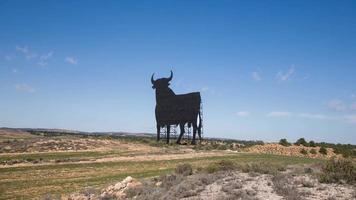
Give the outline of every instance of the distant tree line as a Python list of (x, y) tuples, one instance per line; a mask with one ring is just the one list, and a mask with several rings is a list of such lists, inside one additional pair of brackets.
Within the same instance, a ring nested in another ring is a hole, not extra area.
[[(312, 140), (308, 142), (304, 139), (306, 138), (300, 138), (293, 144), (295, 145), (301, 145), (307, 147), (320, 147), (319, 153), (327, 155), (327, 149), (325, 148), (332, 148), (335, 153), (338, 154), (342, 154), (345, 158), (347, 157), (351, 157), (355, 158), (356, 156), (356, 145), (348, 144), (342, 144), (338, 143), (338, 144), (322, 142), (319, 143), (315, 142)], [(285, 146), (291, 146), (292, 144), (293, 143), (288, 142), (286, 138), (279, 140), (279, 144)], [(305, 153), (304, 150), (303, 153)]]

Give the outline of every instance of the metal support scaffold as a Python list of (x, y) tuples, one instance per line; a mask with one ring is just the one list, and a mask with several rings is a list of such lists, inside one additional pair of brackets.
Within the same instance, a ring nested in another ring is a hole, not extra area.
[[(193, 131), (193, 127), (191, 126), (189, 127), (188, 123), (185, 123), (184, 128), (184, 134), (182, 137), (183, 142), (181, 143), (188, 143), (192, 138)], [(199, 136), (197, 131), (196, 137), (196, 140), (198, 140), (201, 142), (203, 138), (203, 132), (204, 134), (203, 127), (203, 105), (201, 102), (200, 107), (200, 118), (199, 120), (200, 122), (198, 126), (201, 126), (201, 139)], [(177, 139), (179, 136), (181, 130), (177, 130), (179, 127), (179, 125), (175, 125), (170, 125), (170, 139)], [(167, 126), (165, 126), (160, 128), (160, 138), (162, 139), (166, 139), (167, 137)]]

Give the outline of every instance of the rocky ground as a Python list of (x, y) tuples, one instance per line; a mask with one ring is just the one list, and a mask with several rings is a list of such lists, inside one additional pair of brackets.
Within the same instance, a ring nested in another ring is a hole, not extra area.
[(81, 193), (74, 193), (66, 197), (62, 197), (62, 199), (75, 200), (104, 199), (170, 199), (193, 200), (231, 200), (235, 199), (252, 200), (278, 200), (282, 199), (291, 200), (297, 200), (301, 199), (310, 200), (349, 200), (356, 199), (356, 186), (347, 184), (332, 184), (320, 183), (310, 167), (298, 167), (292, 166), (285, 171), (275, 174), (263, 174), (252, 172), (247, 173), (237, 170), (223, 170), (212, 173), (198, 172), (192, 175), (186, 174), (173, 174), (154, 178), (147, 180), (138, 180), (131, 177), (127, 177), (122, 181), (99, 190), (87, 190)]

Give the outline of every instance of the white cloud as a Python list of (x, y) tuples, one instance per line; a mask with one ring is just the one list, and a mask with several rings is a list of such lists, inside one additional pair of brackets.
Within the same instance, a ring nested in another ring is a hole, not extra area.
[(290, 67), (286, 73), (285, 73), (281, 71), (277, 73), (276, 78), (277, 80), (282, 81), (286, 81), (290, 79), (291, 77), (295, 72), (294, 66)]
[(15, 89), (20, 92), (34, 93), (36, 90), (32, 87), (26, 84), (17, 84), (16, 86), (15, 84)]
[(27, 46), (22, 47), (20, 46), (16, 46), (15, 48), (16, 50), (21, 52), (25, 54), (27, 54), (29, 51)]
[(66, 57), (65, 60), (67, 62), (70, 64), (76, 65), (78, 62), (78, 60), (72, 57)]
[(51, 51), (47, 53), (40, 56), (38, 64), (42, 66), (48, 65), (47, 64), (48, 60), (53, 56), (53, 51)]
[(262, 79), (259, 73), (259, 72), (254, 71), (253, 73), (252, 71), (251, 77), (252, 75), (252, 79), (256, 81), (260, 81)]
[(343, 101), (342, 101), (338, 99), (335, 99), (328, 102), (328, 107), (333, 110), (338, 111), (345, 111), (347, 108)]
[(31, 59), (36, 57), (39, 56), (35, 53), (30, 51), (28, 47), (26, 46), (20, 47), (22, 46), (16, 46), (15, 49), (20, 52), (24, 54), (24, 55), (27, 59)]
[(240, 111), (235, 114), (240, 117), (245, 117), (250, 116), (250, 112), (244, 111)]
[(291, 116), (291, 113), (290, 112), (280, 111), (273, 111), (269, 113), (268, 112), (267, 117), (287, 117)]
[(303, 113), (302, 113), (298, 115), (299, 117), (311, 119), (318, 119), (322, 120), (327, 119), (337, 119), (336, 117), (328, 116), (320, 114)]
[(349, 123), (356, 124), (356, 115), (349, 115), (344, 117), (346, 118), (346, 119)]

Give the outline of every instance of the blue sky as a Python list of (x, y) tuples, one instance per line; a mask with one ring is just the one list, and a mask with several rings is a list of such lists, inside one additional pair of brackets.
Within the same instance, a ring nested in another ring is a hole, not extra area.
[(0, 0), (0, 127), (34, 127), (61, 128), (88, 131), (114, 131), (155, 132), (154, 108), (155, 104), (154, 91), (151, 87), (150, 76), (154, 71), (157, 77), (168, 76), (171, 69), (175, 72), (171, 87), (177, 93), (201, 91), (204, 105), (204, 128), (205, 136), (273, 141), (286, 138), (292, 141), (304, 136), (308, 140), (348, 143), (356, 144), (356, 1), (8, 1)]

